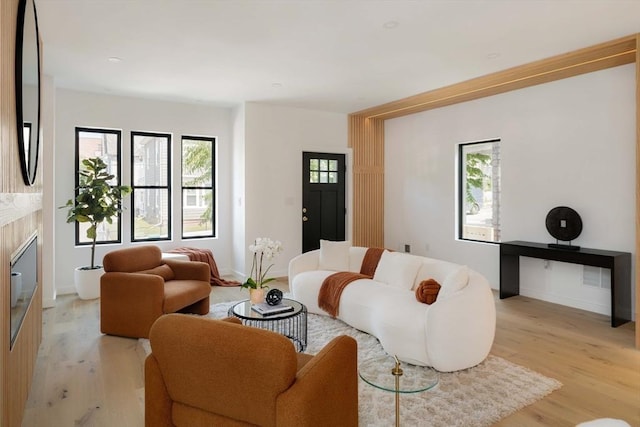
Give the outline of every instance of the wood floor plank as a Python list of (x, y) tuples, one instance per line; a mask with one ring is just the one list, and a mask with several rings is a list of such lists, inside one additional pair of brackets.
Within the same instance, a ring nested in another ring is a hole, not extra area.
[[(492, 353), (562, 382), (563, 387), (541, 400), (500, 421), (497, 426), (571, 426), (590, 419), (608, 417), (624, 419), (634, 427), (640, 427), (640, 352), (634, 348), (634, 323), (611, 329), (609, 317), (520, 296), (501, 300), (496, 297), (497, 329)], [(139, 427), (144, 426), (144, 402), (143, 357), (135, 339), (105, 336), (99, 332), (99, 300), (83, 301), (73, 296), (60, 296), (56, 302), (56, 307), (43, 311), (43, 335), (30, 394), (22, 423), (23, 427), (75, 426), (102, 427), (122, 426)], [(247, 291), (239, 288), (216, 288), (212, 289), (211, 303), (247, 298)], [(284, 291), (288, 290), (286, 280), (280, 280), (274, 285)]]

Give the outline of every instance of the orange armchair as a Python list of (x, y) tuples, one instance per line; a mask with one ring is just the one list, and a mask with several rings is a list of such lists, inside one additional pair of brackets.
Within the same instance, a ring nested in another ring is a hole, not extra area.
[(100, 298), (100, 323), (101, 331), (106, 334), (128, 337), (148, 337), (149, 331), (154, 321), (164, 314), (178, 312), (205, 314), (209, 313), (210, 277), (209, 267), (206, 263), (176, 260), (163, 260), (161, 250), (156, 246), (147, 245), (134, 247), (113, 251), (105, 255), (103, 261), (105, 273), (101, 277)]
[(157, 319), (150, 332), (151, 353), (145, 361), (145, 427), (257, 426), (304, 427), (349, 427), (358, 425), (357, 343), (352, 337), (340, 336), (331, 341), (315, 356), (297, 353), (289, 339), (274, 332), (238, 324), (236, 318), (225, 321), (173, 314)]

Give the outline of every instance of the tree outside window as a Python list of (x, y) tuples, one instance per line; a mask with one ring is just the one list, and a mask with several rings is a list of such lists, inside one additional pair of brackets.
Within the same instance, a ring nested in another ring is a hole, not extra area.
[(500, 193), (499, 140), (459, 144), (459, 169), (460, 177), (458, 185), (459, 191), (459, 228), (458, 239), (494, 242), (500, 242), (499, 215)]
[(215, 189), (214, 185), (215, 179), (215, 138), (203, 137), (183, 136), (182, 141), (182, 238), (191, 238), (215, 237)]

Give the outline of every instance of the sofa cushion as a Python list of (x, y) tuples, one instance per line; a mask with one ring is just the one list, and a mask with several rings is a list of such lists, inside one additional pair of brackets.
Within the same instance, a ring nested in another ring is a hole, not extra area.
[(446, 297), (462, 289), (467, 286), (468, 280), (468, 266), (459, 266), (456, 270), (452, 271), (445, 279), (442, 283), (439, 295), (442, 298)]
[(422, 264), (415, 278), (413, 290), (423, 281), (430, 279), (434, 279), (440, 284), (444, 286), (444, 282), (448, 275), (458, 270), (461, 265), (446, 261), (423, 257), (422, 260)]
[(138, 273), (152, 274), (160, 276), (166, 281), (172, 280), (176, 277), (173, 271), (167, 264), (163, 264), (159, 266), (148, 270), (141, 271)]
[(320, 270), (341, 271), (349, 271), (349, 249), (351, 246), (351, 241), (336, 241), (320, 240), (319, 268)]
[(417, 257), (397, 252), (390, 252), (385, 250), (382, 255), (379, 262), (373, 280), (403, 289), (410, 290), (413, 286), (416, 275), (422, 263), (421, 259)]
[(193, 280), (172, 280), (164, 283), (164, 292), (163, 313), (174, 313), (201, 300), (210, 294), (211, 288), (208, 282)]

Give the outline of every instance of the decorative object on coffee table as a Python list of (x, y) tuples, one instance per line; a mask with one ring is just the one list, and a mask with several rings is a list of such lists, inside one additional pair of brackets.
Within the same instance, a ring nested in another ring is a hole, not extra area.
[[(574, 209), (564, 206), (559, 206), (550, 210), (546, 217), (545, 224), (548, 231), (556, 240), (556, 243), (551, 243), (547, 245), (552, 248), (556, 248), (574, 250), (580, 250), (579, 246), (571, 245), (571, 241), (577, 238), (581, 233), (583, 225), (580, 215)], [(559, 241), (570, 242), (567, 244), (560, 244)]]
[(266, 303), (269, 305), (274, 306), (280, 304), (282, 300), (283, 296), (283, 294), (281, 290), (277, 289), (272, 289), (267, 293), (266, 298)]
[(280, 241), (275, 241), (269, 238), (257, 238), (252, 245), (249, 246), (249, 250), (253, 253), (252, 267), (249, 275), (246, 280), (241, 286), (250, 289), (250, 301), (255, 304), (261, 303), (265, 301), (264, 289), (269, 289), (266, 284), (276, 279), (274, 278), (266, 278), (268, 271), (273, 267), (273, 263), (264, 269), (263, 261), (269, 261), (276, 257), (282, 251), (282, 247)]
[(263, 288), (255, 288), (257, 289), (250, 288), (249, 291), (249, 300), (250, 300), (252, 304), (259, 304), (264, 302), (265, 300), (265, 289)]

